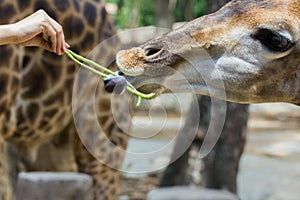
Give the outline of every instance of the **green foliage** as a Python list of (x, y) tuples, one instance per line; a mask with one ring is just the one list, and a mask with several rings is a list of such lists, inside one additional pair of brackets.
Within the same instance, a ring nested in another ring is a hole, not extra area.
[(176, 21), (185, 21), (193, 19), (202, 15), (205, 14), (206, 6), (206, 0), (177, 0), (176, 6), (174, 12), (174, 14)]
[[(146, 26), (155, 24), (155, 14), (154, 1), (150, 0), (141, 0), (141, 5), (139, 19), (139, 26)], [(150, 2), (152, 3), (149, 3)]]
[(206, 0), (196, 0), (195, 3), (193, 12), (194, 14), (194, 18), (196, 18), (201, 16), (205, 14), (206, 12)]
[[(106, 2), (115, 3), (118, 7), (118, 12), (116, 17), (115, 18), (116, 23), (119, 28), (125, 28), (137, 26), (144, 26), (151, 25), (155, 24), (155, 17), (153, 1), (149, 0), (106, 0)], [(136, 20), (134, 15), (133, 17), (134, 12), (139, 12), (136, 16)]]
[[(136, 26), (146, 26), (155, 24), (155, 8), (153, 0), (105, 0), (108, 2), (115, 3), (118, 7), (118, 12), (115, 18), (116, 23), (119, 28), (126, 28)], [(175, 9), (174, 10), (175, 21), (182, 21), (191, 20), (188, 18), (195, 18), (200, 16), (204, 14), (206, 7), (206, 0), (177, 0)], [(139, 13), (135, 16), (133, 16), (134, 11)], [(189, 15), (189, 17), (186, 16)]]

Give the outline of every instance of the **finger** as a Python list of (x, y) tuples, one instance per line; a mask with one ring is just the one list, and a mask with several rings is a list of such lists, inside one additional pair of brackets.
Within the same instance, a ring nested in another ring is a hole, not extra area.
[(51, 18), (49, 20), (49, 24), (50, 22), (53, 28), (56, 32), (57, 39), (57, 43), (56, 50), (57, 54), (61, 55), (65, 50), (65, 45), (64, 47), (65, 42), (64, 35), (62, 28), (62, 26), (57, 22)]
[(30, 40), (25, 41), (25, 42), (19, 44), (26, 46), (36, 46), (40, 47), (49, 51), (52, 51), (51, 46), (51, 42), (47, 40), (46, 41), (41, 33), (40, 35), (39, 35), (34, 38)]
[(61, 46), (62, 53), (65, 53), (66, 49), (65, 40), (64, 34), (62, 34), (62, 39), (61, 43), (62, 47)]
[(61, 55), (62, 49), (64, 43), (62, 43), (63, 37), (62, 39), (62, 34), (58, 32), (56, 32), (57, 38), (57, 40), (56, 51), (58, 55)]
[(57, 53), (56, 49), (57, 47), (57, 36), (56, 32), (50, 24), (46, 24), (45, 27), (46, 31), (45, 29), (45, 34), (44, 36), (46, 41), (47, 41), (47, 37), (51, 38), (50, 39), (51, 45), (51, 51), (55, 53)]
[(69, 44), (67, 47), (66, 43), (67, 44), (65, 41), (65, 37), (63, 32), (62, 30), (61, 36), (62, 34), (61, 46), (62, 44), (61, 50), (62, 48), (62, 53), (66, 53), (64, 52), (68, 49), (66, 48), (69, 48)]

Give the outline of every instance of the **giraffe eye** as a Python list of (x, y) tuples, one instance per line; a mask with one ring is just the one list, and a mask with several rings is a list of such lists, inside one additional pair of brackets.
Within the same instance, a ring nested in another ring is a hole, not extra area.
[(293, 45), (293, 44), (289, 39), (284, 36), (283, 36), (280, 34), (267, 29), (259, 29), (256, 33), (252, 35), (252, 37), (258, 40), (266, 47), (272, 51), (277, 52), (282, 52), (286, 51), (292, 47)]

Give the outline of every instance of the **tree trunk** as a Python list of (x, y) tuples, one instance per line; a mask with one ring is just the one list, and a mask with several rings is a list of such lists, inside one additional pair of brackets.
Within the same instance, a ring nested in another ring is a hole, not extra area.
[(176, 0), (155, 0), (155, 10), (156, 26), (158, 27), (165, 28), (169, 28), (171, 29), (175, 19), (173, 14), (176, 2)]
[(222, 7), (222, 6), (231, 1), (232, 0), (206, 0), (207, 9), (207, 13), (211, 13), (216, 11)]
[(184, 13), (186, 21), (189, 21), (193, 19), (194, 17), (194, 13), (192, 12), (194, 7), (195, 1), (197, 0), (190, 0), (186, 1), (184, 12), (185, 14)]

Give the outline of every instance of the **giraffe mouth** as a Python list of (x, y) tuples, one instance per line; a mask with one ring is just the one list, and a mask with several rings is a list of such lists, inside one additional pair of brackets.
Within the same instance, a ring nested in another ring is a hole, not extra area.
[(163, 79), (161, 78), (154, 78), (152, 79), (148, 77), (147, 78), (143, 76), (137, 76), (139, 77), (125, 75), (123, 72), (119, 71), (115, 72), (120, 76), (110, 76), (107, 78), (103, 79), (104, 83), (104, 87), (107, 92), (112, 93), (121, 94), (126, 88), (128, 82), (136, 88), (141, 92), (147, 94), (153, 93), (157, 94), (155, 96), (159, 95), (162, 91), (163, 86), (162, 88)]

